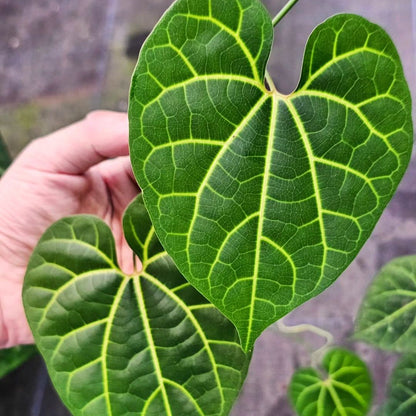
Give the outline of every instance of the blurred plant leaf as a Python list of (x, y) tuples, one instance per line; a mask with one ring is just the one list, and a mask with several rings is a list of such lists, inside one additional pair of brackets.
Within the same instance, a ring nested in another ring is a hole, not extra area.
[(364, 298), (356, 319), (355, 339), (363, 341), (382, 349), (400, 352), (416, 352), (416, 324), (415, 320), (416, 312), (416, 256), (407, 256), (395, 259), (383, 267), (370, 286)]
[(370, 407), (372, 395), (372, 382), (366, 365), (353, 352), (337, 348), (328, 352), (325, 356), (322, 365), (326, 374), (322, 375), (312, 368), (301, 368), (295, 372), (289, 386), (289, 397), (296, 411), (299, 416), (362, 416), (366, 415)]
[(390, 378), (386, 402), (383, 408), (384, 413), (380, 413), (386, 416), (407, 416), (416, 415), (416, 354), (410, 354), (400, 358)]

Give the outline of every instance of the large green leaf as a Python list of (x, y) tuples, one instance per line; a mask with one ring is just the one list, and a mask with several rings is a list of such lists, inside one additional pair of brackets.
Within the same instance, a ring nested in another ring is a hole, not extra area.
[(412, 354), (403, 357), (400, 359), (395, 368), (390, 379), (386, 402), (383, 408), (384, 413), (381, 413), (386, 416), (410, 416), (416, 414), (416, 354)]
[(32, 345), (27, 345), (23, 346), (19, 346), (7, 349), (0, 349), (0, 379), (6, 375), (18, 367), (34, 355), (37, 351), (36, 347)]
[(38, 347), (46, 361), (53, 383), (64, 402), (75, 416), (127, 416), (131, 415), (162, 416), (187, 416), (226, 415), (239, 391), (247, 370), (248, 359), (239, 345), (237, 333), (233, 326), (182, 277), (158, 241), (140, 197), (127, 211), (124, 221), (127, 239), (141, 257), (144, 269), (130, 276), (123, 274), (117, 265), (113, 235), (107, 225), (97, 218), (89, 216), (77, 216), (60, 220), (49, 228), (38, 244), (30, 261), (25, 279), (23, 296), (26, 313)]
[(416, 256), (408, 256), (394, 259), (381, 270), (369, 288), (357, 316), (355, 334), (355, 338), (376, 346), (382, 349), (400, 352), (411, 352), (416, 353)]
[(372, 382), (366, 366), (353, 352), (337, 348), (328, 352), (323, 360), (323, 367), (326, 374), (322, 375), (312, 368), (304, 368), (295, 372), (289, 385), (289, 396), (298, 416), (363, 416), (367, 414), (370, 406), (372, 395)]
[(402, 177), (409, 160), (412, 144), (411, 105), (409, 92), (395, 47), (386, 33), (379, 27), (358, 16), (342, 14), (331, 18), (316, 28), (307, 43), (301, 79), (297, 90), (286, 97), (264, 86), (265, 69), (273, 37), (271, 19), (259, 0), (178, 0), (162, 18), (144, 45), (132, 81), (129, 111), (131, 155), (134, 172), (143, 191), (145, 202), (160, 240), (186, 278), (237, 326), (244, 350), (249, 350), (262, 330), (300, 304), (321, 292), (333, 282), (354, 258), (368, 237)]

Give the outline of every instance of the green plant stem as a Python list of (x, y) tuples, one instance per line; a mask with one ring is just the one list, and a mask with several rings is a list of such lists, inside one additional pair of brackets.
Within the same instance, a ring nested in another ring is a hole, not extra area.
[(277, 90), (274, 83), (272, 78), (269, 72), (267, 70), (265, 73), (265, 78), (269, 87), (271, 91), (277, 92)]
[(317, 335), (326, 339), (325, 345), (314, 351), (311, 355), (311, 361), (313, 366), (316, 367), (318, 366), (322, 356), (329, 346), (333, 344), (334, 339), (333, 335), (329, 332), (323, 329), (313, 325), (309, 324), (303, 324), (288, 326), (281, 320), (276, 323), (277, 328), (281, 333), (290, 334), (298, 334), (304, 332), (311, 332)]
[(272, 22), (273, 26), (275, 27), (280, 21), (291, 9), (297, 2), (299, 0), (290, 0), (280, 11), (273, 19)]

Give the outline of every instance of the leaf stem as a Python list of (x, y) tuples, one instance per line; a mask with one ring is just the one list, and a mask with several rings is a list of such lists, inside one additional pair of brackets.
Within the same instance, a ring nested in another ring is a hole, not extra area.
[(304, 332), (311, 332), (317, 335), (326, 339), (326, 341), (324, 345), (316, 350), (311, 354), (311, 361), (313, 366), (317, 367), (322, 355), (327, 349), (334, 341), (333, 335), (329, 332), (323, 329), (311, 324), (303, 324), (288, 326), (281, 320), (276, 323), (277, 328), (281, 333), (288, 334), (298, 334)]
[(265, 74), (265, 78), (267, 82), (268, 86), (272, 92), (277, 92), (277, 90), (272, 78), (269, 72), (266, 70)]
[(274, 28), (280, 21), (291, 9), (297, 2), (299, 0), (289, 0), (288, 2), (279, 12), (273, 19), (272, 22)]

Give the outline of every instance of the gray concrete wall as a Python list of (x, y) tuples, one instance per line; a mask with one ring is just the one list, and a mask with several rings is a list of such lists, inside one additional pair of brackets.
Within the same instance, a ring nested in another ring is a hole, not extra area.
[[(0, 0), (0, 129), (6, 138), (13, 154), (17, 153), (29, 140), (80, 118), (88, 111), (97, 108), (126, 110), (129, 83), (139, 46), (170, 1), (164, 0)], [(359, 352), (371, 368), (377, 385), (375, 405), (383, 399), (385, 381), (396, 358), (350, 340), (355, 313), (365, 290), (377, 270), (390, 259), (398, 255), (416, 253), (416, 164), (414, 160), (398, 191), (360, 255), (334, 285), (321, 295), (299, 308), (286, 319), (287, 323), (311, 323), (333, 332), (337, 344), (347, 346)], [(301, 0), (277, 28), (273, 52), (269, 68), (281, 92), (289, 92), (295, 88), (299, 75), (304, 45), (312, 28), (328, 17), (339, 12), (358, 13), (383, 26), (396, 42), (414, 98), (416, 93), (416, 0)], [(275, 328), (269, 328), (258, 340), (247, 380), (232, 416), (280, 416), (293, 415), (286, 397), (286, 388), (292, 373), (299, 365), (307, 365), (309, 359), (308, 348), (319, 346), (319, 339), (311, 335), (295, 340), (278, 333)], [(43, 367), (37, 362), (32, 362), (26, 370), (35, 375), (35, 382), (25, 390), (28, 395), (26, 412), (11, 408), (22, 405), (21, 392), (28, 372), (17, 373), (0, 385), (0, 415), (34, 415), (65, 414), (51, 392)], [(285, 0), (267, 0), (265, 4), (273, 15), (285, 4)]]

